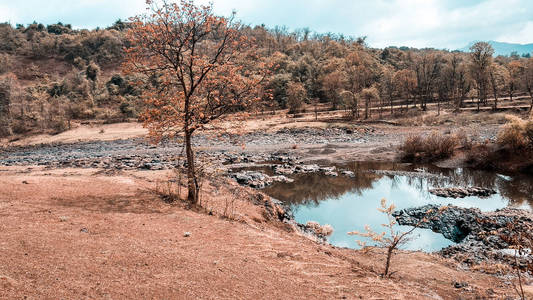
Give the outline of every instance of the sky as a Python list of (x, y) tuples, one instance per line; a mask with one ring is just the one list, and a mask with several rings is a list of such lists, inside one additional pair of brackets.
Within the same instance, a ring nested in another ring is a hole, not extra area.
[[(472, 41), (485, 40), (526, 44), (533, 43), (533, 0), (210, 0), (195, 0), (200, 4), (213, 2), (215, 13), (228, 16), (235, 9), (239, 20), (248, 25), (286, 26), (291, 30), (305, 27), (320, 33), (332, 32), (354, 37), (367, 36), (367, 43), (372, 47), (382, 48), (389, 46), (429, 47), (452, 50), (464, 47)], [(27, 24), (35, 21), (46, 24), (61, 22), (71, 24), (76, 28), (87, 28), (106, 27), (119, 18), (124, 19), (145, 12), (145, 0), (0, 0), (0, 22), (18, 23)]]

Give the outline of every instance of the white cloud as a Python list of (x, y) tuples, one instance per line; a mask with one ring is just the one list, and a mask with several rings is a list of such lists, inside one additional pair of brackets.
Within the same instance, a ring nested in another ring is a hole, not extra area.
[(533, 43), (533, 21), (528, 21), (527, 23), (521, 26), (519, 26), (518, 30), (507, 32), (503, 34), (498, 37), (498, 41), (513, 43)]
[(10, 21), (14, 18), (16, 18), (16, 15), (12, 8), (6, 4), (1, 4), (0, 2), (0, 22), (12, 22)]
[[(355, 37), (366, 35), (371, 46), (384, 47), (389, 45), (446, 48), (453, 49), (461, 47), (474, 40), (495, 40), (524, 43), (533, 42), (533, 0), (474, 0), (470, 1), (458, 0), (324, 0), (213, 0), (216, 14), (229, 15), (233, 9), (237, 10), (237, 15), (244, 23), (254, 25), (265, 24), (270, 27), (277, 25), (285, 25), (292, 29), (306, 27), (319, 32), (333, 32)], [(59, 21), (70, 23), (75, 27), (86, 27), (107, 26), (119, 18), (125, 19), (130, 16), (144, 12), (145, 0), (79, 0), (75, 1), (55, 0), (30, 0), (20, 1), (0, 0), (0, 21), (9, 21), (13, 23), (29, 23), (34, 20), (44, 23), (51, 23)], [(197, 0), (198, 3), (207, 4), (211, 0)]]

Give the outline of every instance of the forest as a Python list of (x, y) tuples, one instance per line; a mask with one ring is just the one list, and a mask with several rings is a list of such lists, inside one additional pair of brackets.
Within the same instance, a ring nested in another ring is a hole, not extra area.
[[(269, 70), (261, 84), (261, 101), (245, 109), (264, 112), (285, 109), (292, 115), (318, 106), (328, 110), (344, 110), (348, 119), (388, 118), (407, 113), (411, 109), (440, 111), (441, 107), (452, 108), (457, 112), (469, 108), (498, 110), (498, 99), (529, 99), (529, 106), (533, 105), (533, 58), (528, 54), (493, 57), (493, 48), (486, 42), (477, 42), (468, 52), (400, 47), (377, 49), (368, 47), (364, 37), (353, 38), (331, 33), (316, 33), (307, 28), (290, 31), (287, 27), (239, 26), (240, 33), (253, 41), (257, 55)], [(121, 70), (129, 44), (126, 34), (131, 22), (118, 20), (112, 26), (92, 30), (72, 28), (71, 24), (18, 24), (14, 27), (8, 23), (0, 24), (0, 135), (6, 136), (39, 132), (58, 133), (71, 128), (73, 119), (83, 123), (96, 120), (112, 123), (139, 117), (147, 105), (141, 98), (143, 91), (158, 84), (158, 78), (135, 73), (125, 75)]]

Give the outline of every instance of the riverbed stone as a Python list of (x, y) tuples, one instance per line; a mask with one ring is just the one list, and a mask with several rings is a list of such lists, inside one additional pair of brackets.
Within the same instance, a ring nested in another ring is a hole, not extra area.
[(451, 198), (462, 198), (470, 196), (487, 197), (497, 193), (494, 189), (478, 187), (463, 187), (465, 188), (457, 187), (450, 187), (448, 188), (438, 188), (429, 190), (430, 193), (440, 197)]
[(342, 170), (341, 173), (343, 175), (351, 178), (355, 178), (355, 173), (351, 171), (346, 170)]

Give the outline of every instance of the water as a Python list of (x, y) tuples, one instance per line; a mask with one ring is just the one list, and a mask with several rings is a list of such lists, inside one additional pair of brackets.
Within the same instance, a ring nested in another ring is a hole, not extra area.
[[(328, 238), (331, 244), (342, 247), (359, 248), (356, 240), (366, 241), (370, 245), (372, 241), (359, 237), (346, 235), (353, 230), (363, 232), (365, 225), (369, 225), (374, 231), (381, 232), (386, 229), (380, 225), (387, 222), (387, 216), (377, 210), (383, 197), (390, 203), (394, 203), (398, 209), (420, 206), (427, 204), (450, 205), (465, 207), (476, 207), (483, 211), (491, 211), (508, 206), (531, 209), (533, 202), (533, 178), (525, 176), (511, 176), (467, 169), (444, 169), (429, 165), (418, 165), (391, 163), (357, 162), (337, 167), (355, 172), (356, 178), (349, 178), (344, 176), (334, 177), (327, 177), (321, 174), (304, 174), (291, 177), (296, 180), (292, 183), (276, 184), (267, 188), (265, 192), (289, 205), (293, 210), (296, 221), (304, 224), (308, 221), (315, 221), (321, 224), (331, 224), (335, 232)], [(410, 241), (402, 248), (412, 250), (437, 251), (454, 243), (439, 234), (426, 229), (416, 229)], [(431, 188), (453, 186), (460, 187), (477, 186), (496, 189), (498, 193), (487, 198), (473, 197), (458, 199), (438, 197), (427, 192)], [(397, 226), (397, 230), (406, 231), (411, 228), (407, 226)], [(372, 170), (401, 171), (383, 174)], [(409, 173), (414, 171), (424, 171), (426, 176)]]

